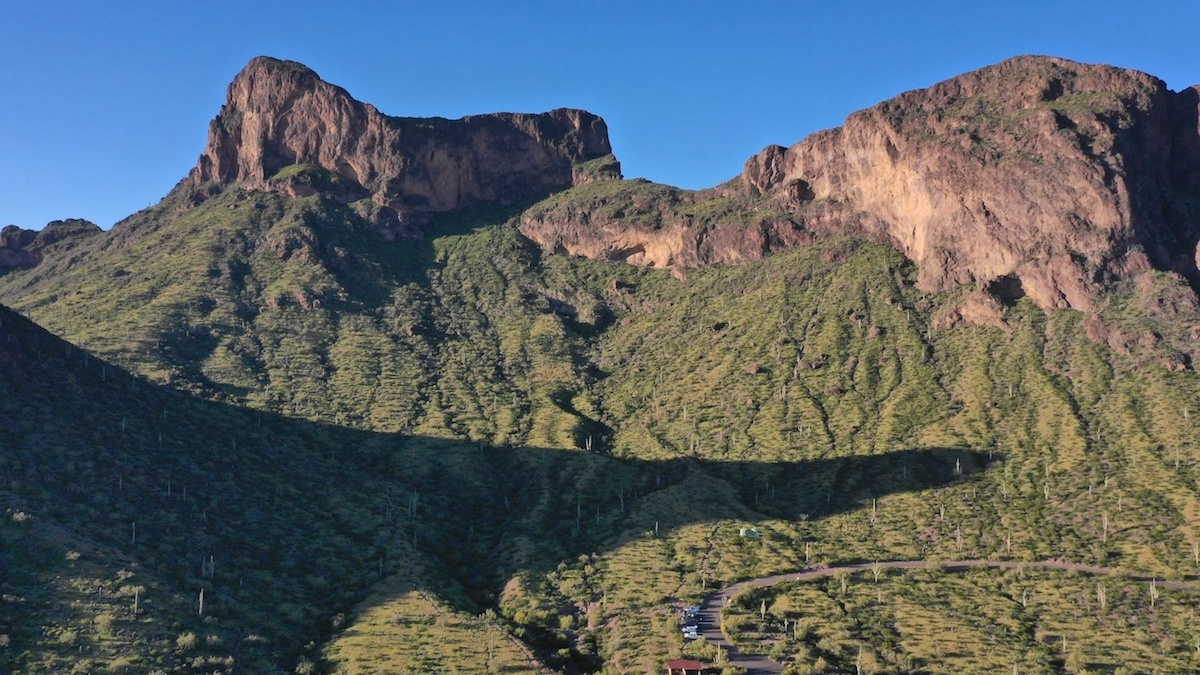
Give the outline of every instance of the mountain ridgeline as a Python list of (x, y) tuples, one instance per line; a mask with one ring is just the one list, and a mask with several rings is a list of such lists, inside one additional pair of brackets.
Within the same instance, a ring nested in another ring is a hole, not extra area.
[[(746, 261), (836, 232), (895, 246), (918, 265), (920, 288), (934, 292), (973, 283), (1008, 301), (1026, 293), (1039, 307), (1091, 309), (1110, 286), (1151, 268), (1180, 273), (1196, 285), (1200, 181), (1200, 87), (1172, 93), (1161, 80), (1138, 72), (1043, 57), (1020, 57), (920, 90), (912, 91), (850, 116), (843, 127), (814, 134), (791, 148), (770, 146), (748, 160), (739, 179), (688, 198), (647, 200), (635, 190), (597, 201), (589, 195), (529, 214), (521, 230), (544, 245), (592, 257), (614, 257), (660, 266)], [(749, 219), (726, 202), (748, 204), (759, 227), (736, 227)], [(651, 216), (631, 223), (608, 215), (628, 210)]]
[[(672, 609), (738, 579), (845, 561), (937, 559), (1068, 560), (1180, 580), (1200, 576), (1200, 449), (1190, 418), (1200, 407), (1197, 242), (1200, 238), (1200, 140), (1196, 88), (1174, 93), (1147, 74), (1044, 57), (1020, 57), (884, 102), (790, 148), (770, 147), (748, 160), (742, 176), (701, 192), (622, 178), (602, 119), (583, 111), (481, 115), (455, 120), (388, 117), (296, 63), (257, 57), (233, 81), (197, 165), (161, 202), (104, 231), (82, 220), (0, 232), (0, 671), (33, 672), (660, 672), (667, 657), (718, 658), (709, 646), (683, 641)], [(1073, 578), (1030, 606), (1028, 590), (972, 573), (920, 604), (845, 580), (811, 589), (817, 600), (734, 606), (740, 651), (761, 648), (796, 673), (870, 666), (877, 672), (1070, 672), (1073, 667), (1194, 672), (1193, 601), (1116, 578), (1104, 592)], [(979, 650), (927, 649), (901, 631), (910, 618), (954, 617), (968, 597), (1001, 627), (980, 638), (1015, 662), (982, 662)], [(1062, 617), (1074, 613), (1121, 632), (1072, 631), (1070, 658)]]

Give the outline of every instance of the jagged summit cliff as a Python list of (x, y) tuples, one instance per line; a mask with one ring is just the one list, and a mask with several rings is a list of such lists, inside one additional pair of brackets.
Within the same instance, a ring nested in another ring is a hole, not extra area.
[(346, 201), (368, 198), (385, 212), (380, 217), (409, 222), (431, 212), (454, 211), (481, 201), (515, 201), (581, 183), (598, 176), (619, 176), (619, 166), (612, 157), (606, 125), (601, 118), (582, 110), (560, 109), (541, 114), (501, 113), (469, 116), (457, 120), (390, 117), (351, 97), (346, 91), (321, 80), (314, 71), (298, 63), (257, 56), (233, 79), (226, 102), (211, 124), (206, 148), (185, 182), (201, 200), (206, 184), (240, 182), (249, 187), (302, 195), (319, 191)]
[(850, 116), (843, 127), (815, 134), (790, 148), (770, 146), (747, 161), (741, 181), (749, 194), (767, 196), (775, 205), (798, 214), (809, 227), (856, 232), (891, 242), (920, 266), (920, 286), (933, 291), (968, 282), (994, 285), (1007, 295), (1026, 293), (1040, 306), (1089, 309), (1105, 283), (1152, 266), (1181, 273), (1196, 283), (1196, 248), (1200, 225), (1194, 194), (1200, 181), (1200, 136), (1197, 125), (1197, 87), (1172, 93), (1161, 80), (1139, 72), (1048, 57), (1022, 56), (902, 95)]

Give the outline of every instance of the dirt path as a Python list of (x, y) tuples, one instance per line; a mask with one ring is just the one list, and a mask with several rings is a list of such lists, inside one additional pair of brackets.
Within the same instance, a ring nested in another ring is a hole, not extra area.
[[(1112, 576), (1119, 574), (1118, 569), (1078, 564), (1060, 560), (1028, 562), (977, 560), (955, 561), (884, 561), (873, 563), (859, 563), (817, 568), (741, 581), (706, 596), (700, 610), (700, 635), (711, 644), (717, 645), (726, 651), (729, 664), (744, 668), (752, 675), (764, 675), (782, 673), (783, 665), (764, 656), (740, 654), (721, 631), (721, 609), (732, 597), (745, 590), (770, 586), (783, 582), (811, 580), (836, 574), (888, 569), (927, 569), (935, 566), (950, 570), (978, 567), (1009, 569), (1035, 569), (1073, 571), (1091, 575)], [(1155, 581), (1160, 588), (1200, 592), (1200, 584), (1157, 579), (1144, 575), (1126, 576), (1131, 581), (1149, 582)]]

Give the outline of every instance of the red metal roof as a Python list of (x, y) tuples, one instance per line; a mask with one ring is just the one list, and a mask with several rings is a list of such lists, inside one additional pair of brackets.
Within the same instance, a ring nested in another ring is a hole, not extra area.
[(699, 661), (693, 660), (668, 660), (666, 666), (671, 669), (676, 669), (699, 670), (705, 668), (704, 664)]

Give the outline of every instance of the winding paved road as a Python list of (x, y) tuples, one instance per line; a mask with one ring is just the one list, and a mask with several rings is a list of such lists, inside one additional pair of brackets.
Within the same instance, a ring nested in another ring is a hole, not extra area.
[[(739, 582), (706, 596), (701, 605), (699, 634), (709, 643), (720, 647), (726, 651), (729, 664), (744, 668), (752, 675), (780, 674), (785, 666), (764, 656), (740, 654), (721, 631), (721, 609), (728, 600), (744, 590), (769, 586), (788, 581), (805, 581), (846, 572), (870, 571), (877, 566), (881, 569), (924, 569), (936, 566), (951, 570), (979, 567), (1014, 569), (1022, 568), (1073, 571), (1092, 575), (1111, 576), (1124, 573), (1113, 568), (1076, 564), (1058, 560), (1029, 562), (976, 560), (948, 561), (883, 561), (875, 563), (858, 563), (808, 569), (800, 571), (757, 578)], [(1161, 588), (1175, 590), (1200, 591), (1200, 587), (1192, 583), (1155, 579)], [(1151, 582), (1153, 577), (1143, 575), (1133, 575), (1126, 577), (1132, 581)]]

